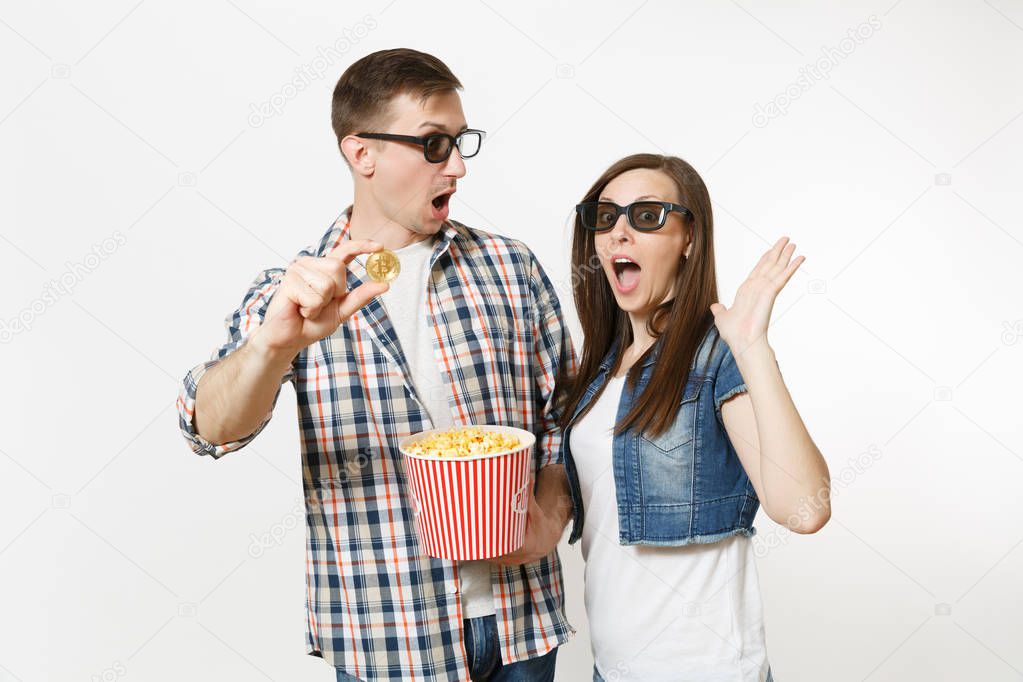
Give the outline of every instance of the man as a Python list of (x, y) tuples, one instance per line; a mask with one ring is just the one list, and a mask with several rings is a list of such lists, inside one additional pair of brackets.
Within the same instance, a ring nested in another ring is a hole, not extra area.
[[(239, 307), (226, 319), (230, 340), (186, 376), (178, 405), (181, 429), (195, 452), (218, 458), (249, 443), (268, 422), (283, 382), (292, 381), (298, 397), (307, 516), (307, 651), (336, 666), (337, 680), (552, 680), (557, 649), (573, 632), (564, 615), (557, 545), (571, 512), (554, 401), (555, 376), (575, 369), (575, 355), (554, 288), (530, 250), (519, 241), (479, 231), (448, 220), (450, 199), (466, 169), (462, 158), (477, 153), (483, 134), (468, 129), (459, 96), (460, 82), (439, 59), (410, 49), (377, 51), (355, 63), (341, 77), (333, 94), (332, 125), (354, 181), (354, 202), (318, 242), (304, 250), (286, 267), (261, 272)], [(416, 535), (410, 492), (397, 441), (421, 430), (473, 424), (510, 424), (537, 434), (535, 491), (529, 509), (525, 547), (492, 562), (454, 562), (425, 556)], [(398, 254), (402, 271), (390, 284), (372, 282), (364, 259), (385, 246)]]

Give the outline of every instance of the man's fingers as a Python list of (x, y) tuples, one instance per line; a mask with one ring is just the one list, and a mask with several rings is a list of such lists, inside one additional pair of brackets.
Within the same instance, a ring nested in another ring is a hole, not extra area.
[(335, 291), (334, 296), (339, 292), (343, 292), (347, 290), (347, 268), (344, 263), (337, 259), (325, 257), (310, 257), (302, 260), (302, 266), (327, 278), (332, 282)]
[(304, 265), (296, 264), (291, 267), (298, 278), (297, 284), (302, 285), (323, 297), (324, 301), (328, 301), (335, 296), (336, 284), (332, 277)]
[(356, 241), (344, 241), (330, 253), (325, 256), (327, 258), (338, 259), (347, 265), (358, 255), (377, 251), (384, 247), (380, 244), (372, 240), (360, 240)]
[(306, 318), (315, 317), (321, 308), (334, 297), (334, 285), (331, 279), (300, 264), (294, 262), (289, 268), (289, 275), (290, 283), (289, 296), (299, 305), (301, 314)]
[(389, 290), (389, 283), (367, 282), (362, 284), (346, 294), (341, 300), (339, 307), (340, 316), (342, 321), (346, 320), (365, 305), (374, 297), (379, 295)]
[(301, 313), (307, 318), (315, 317), (323, 306), (325, 302), (322, 296), (314, 291), (310, 290), (300, 291), (295, 294), (295, 302), (299, 305)]

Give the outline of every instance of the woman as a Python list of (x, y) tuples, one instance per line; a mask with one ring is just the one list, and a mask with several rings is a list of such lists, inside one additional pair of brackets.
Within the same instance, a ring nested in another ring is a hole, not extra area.
[(717, 302), (711, 203), (705, 184), (690, 164), (676, 158), (639, 153), (613, 164), (593, 185), (577, 208), (573, 240), (574, 300), (586, 341), (576, 377), (558, 383), (567, 465), (575, 515), (570, 543), (582, 537), (586, 579), (585, 598), (595, 663), (594, 680), (697, 680), (704, 681), (773, 680), (766, 652), (761, 601), (751, 542), (752, 523), (761, 502), (768, 517), (798, 533), (815, 533), (830, 517), (830, 481), (827, 465), (806, 430), (785, 385), (766, 335), (774, 299), (805, 258), (791, 259), (795, 247), (784, 237), (763, 255), (728, 309)]

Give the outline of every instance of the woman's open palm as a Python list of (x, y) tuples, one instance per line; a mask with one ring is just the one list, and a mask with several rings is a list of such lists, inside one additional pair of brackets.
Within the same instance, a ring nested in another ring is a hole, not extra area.
[(765, 339), (774, 302), (779, 293), (805, 259), (803, 255), (791, 259), (796, 245), (783, 236), (761, 258), (736, 293), (732, 306), (727, 308), (719, 302), (710, 306), (718, 332), (735, 354), (741, 352), (760, 339)]

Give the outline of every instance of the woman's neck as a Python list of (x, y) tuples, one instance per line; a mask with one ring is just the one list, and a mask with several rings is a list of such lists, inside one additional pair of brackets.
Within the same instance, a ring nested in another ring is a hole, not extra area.
[(655, 339), (648, 332), (647, 327), (649, 315), (637, 313), (629, 313), (630, 323), (632, 331), (632, 343), (629, 348), (634, 350), (640, 349), (640, 355)]
[(617, 375), (620, 376), (628, 371), (632, 366), (646, 351), (656, 339), (647, 332), (647, 324), (648, 316), (635, 313), (629, 313), (630, 323), (632, 330), (632, 344), (624, 348), (622, 358)]

